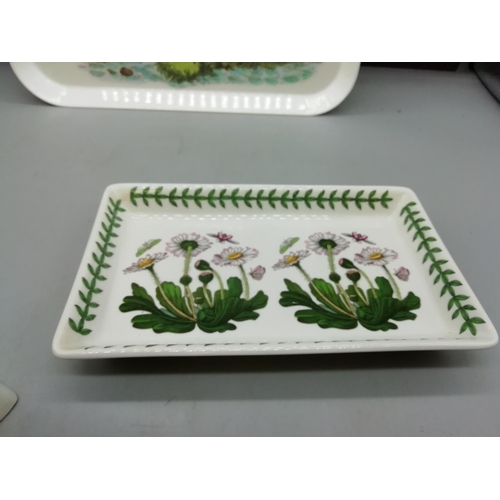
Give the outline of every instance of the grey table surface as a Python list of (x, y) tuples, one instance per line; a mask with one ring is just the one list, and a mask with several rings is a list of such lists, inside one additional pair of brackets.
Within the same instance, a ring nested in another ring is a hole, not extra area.
[(416, 191), (445, 242), (494, 323), (500, 327), (500, 270), (498, 265), (500, 196), (500, 107), (473, 74), (363, 68), (352, 94), (333, 112), (323, 116), (308, 118), (55, 108), (40, 102), (21, 86), (6, 63), (0, 66), (0, 380), (18, 392), (19, 403), (0, 425), (0, 436), (31, 435), (498, 435), (500, 431), (500, 348), (483, 351), (425, 352), (266, 357), (100, 360), (93, 361), (59, 360), (51, 354), (51, 341), (79, 264), (103, 190), (113, 182), (259, 183), (404, 185)]

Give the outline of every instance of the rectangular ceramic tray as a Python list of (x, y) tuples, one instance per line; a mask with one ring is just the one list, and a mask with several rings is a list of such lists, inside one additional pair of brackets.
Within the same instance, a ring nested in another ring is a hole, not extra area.
[(67, 358), (202, 355), (271, 354), (487, 348), (497, 344), (498, 334), (433, 227), (415, 194), (410, 189), (395, 187), (116, 184), (106, 189), (79, 271), (53, 341), (54, 355)]
[(294, 115), (316, 115), (327, 112), (340, 104), (351, 91), (356, 81), (360, 66), (360, 62), (294, 63), (170, 63), (166, 62), (150, 63), (145, 62), (49, 63), (18, 62), (11, 64), (16, 75), (26, 88), (42, 100), (57, 106), (210, 112)]

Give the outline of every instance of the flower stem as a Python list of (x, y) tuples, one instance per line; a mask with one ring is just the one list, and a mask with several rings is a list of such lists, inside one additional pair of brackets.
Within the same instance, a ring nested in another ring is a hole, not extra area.
[(356, 268), (357, 270), (363, 277), (368, 283), (372, 290), (374, 295), (374, 297), (378, 297), (378, 291), (371, 280), (361, 268)]
[(191, 321), (196, 321), (195, 316), (191, 317), (187, 315), (178, 309), (171, 301), (166, 295), (162, 288), (161, 283), (152, 265), (148, 270), (150, 271), (157, 286), (163, 298), (170, 308), (174, 311), (180, 316)]
[(186, 253), (184, 268), (184, 274), (186, 277), (189, 273), (189, 268), (192, 250), (192, 246), (188, 246)]
[(302, 267), (300, 264), (296, 264), (295, 267), (297, 267), (299, 270), (304, 276), (308, 282), (312, 284), (312, 279), (309, 275)]
[(208, 289), (207, 284), (203, 284), (203, 293), (206, 300), (210, 308), (211, 307), (213, 306), (212, 300), (211, 302), (208, 292)]
[(399, 288), (396, 282), (390, 272), (385, 265), (383, 267), (387, 274), (390, 282), (395, 292), (398, 299), (401, 300), (402, 300), (402, 296)]
[(331, 273), (335, 273), (335, 269), (333, 256), (332, 247), (331, 245), (327, 245), (327, 252), (329, 265)]
[(335, 284), (337, 285), (338, 292), (344, 300), (345, 305), (349, 308), (353, 315), (355, 315), (355, 311), (346, 292), (340, 284), (340, 283)]
[(223, 299), (225, 298), (225, 294), (224, 285), (222, 280), (219, 274), (215, 269), (211, 268), (211, 270), (216, 278), (219, 284), (220, 289), (221, 293), (221, 299)]
[(313, 282), (311, 278), (303, 268), (300, 264), (294, 264), (298, 269), (304, 276), (309, 283), (314, 289), (323, 299), (333, 309), (343, 314), (356, 319), (358, 318), (354, 315), (340, 308), (334, 304), (326, 297), (319, 290)]
[(194, 317), (196, 317), (196, 312), (194, 298), (189, 286), (185, 286), (185, 292), (187, 299), (188, 297), (189, 305), (190, 309), (193, 314)]
[(354, 283), (354, 288), (361, 301), (366, 305), (368, 305), (368, 303), (366, 299), (364, 298), (362, 293), (360, 289), (356, 283)]
[(240, 266), (240, 269), (244, 285), (245, 300), (249, 300), (249, 284), (247, 276), (245, 271), (243, 265)]

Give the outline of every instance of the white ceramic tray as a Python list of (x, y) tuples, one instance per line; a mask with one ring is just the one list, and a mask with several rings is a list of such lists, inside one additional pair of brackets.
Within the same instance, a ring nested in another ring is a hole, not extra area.
[(315, 353), (336, 352), (488, 348), (497, 343), (497, 333), (430, 222), (412, 190), (395, 187), (164, 185), (116, 184), (106, 190), (78, 273), (53, 342), (53, 351), (58, 357), (77, 358), (190, 355)]
[[(42, 100), (58, 106), (222, 112), (298, 115), (315, 115), (327, 112), (342, 102), (354, 87), (361, 63), (122, 63), (32, 63), (11, 63), (13, 70), (25, 87)], [(264, 65), (250, 68), (240, 67), (214, 68), (210, 65), (247, 64)], [(172, 64), (188, 65), (181, 72), (173, 72)], [(194, 70), (189, 65), (205, 65)]]

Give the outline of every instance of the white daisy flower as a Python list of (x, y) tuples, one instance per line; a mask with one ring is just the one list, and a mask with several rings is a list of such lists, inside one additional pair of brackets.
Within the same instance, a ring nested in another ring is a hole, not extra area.
[(223, 266), (240, 266), (259, 255), (258, 250), (247, 247), (245, 249), (241, 247), (229, 247), (225, 249), (219, 254), (216, 254), (212, 260), (212, 263)]
[(124, 274), (145, 270), (150, 268), (159, 261), (164, 260), (168, 256), (167, 252), (162, 252), (151, 255), (149, 254), (135, 262), (129, 267), (123, 270)]
[(342, 237), (329, 232), (321, 233), (317, 232), (310, 236), (306, 242), (306, 245), (309, 250), (321, 255), (327, 255), (328, 251), (328, 247), (331, 247), (333, 255), (336, 255), (349, 247), (350, 243), (349, 241)]
[(198, 255), (209, 248), (212, 244), (208, 239), (196, 233), (189, 233), (191, 234), (182, 233), (172, 238), (170, 242), (166, 244), (166, 250), (170, 251), (177, 257), (185, 257), (189, 248), (191, 248), (191, 256), (193, 257)]
[(274, 270), (283, 269), (299, 264), (302, 260), (311, 255), (308, 250), (301, 250), (299, 251), (292, 252), (286, 255), (277, 262), (273, 267)]
[(367, 247), (359, 253), (355, 254), (354, 261), (360, 264), (380, 266), (384, 266), (398, 257), (397, 252), (393, 251), (386, 248), (382, 249), (377, 247)]

